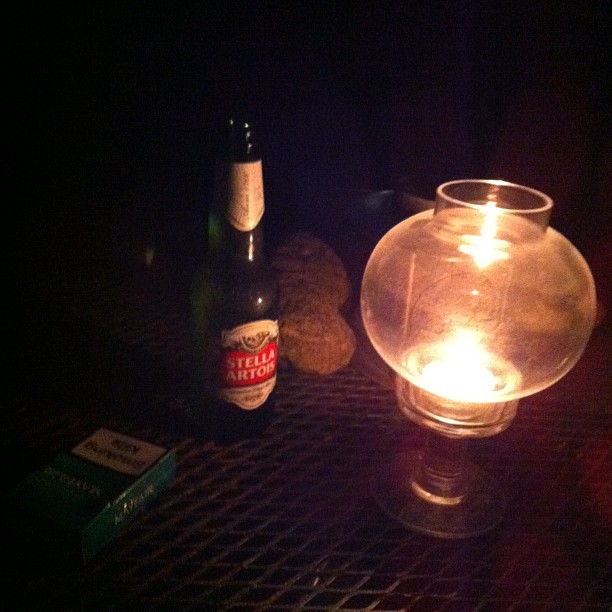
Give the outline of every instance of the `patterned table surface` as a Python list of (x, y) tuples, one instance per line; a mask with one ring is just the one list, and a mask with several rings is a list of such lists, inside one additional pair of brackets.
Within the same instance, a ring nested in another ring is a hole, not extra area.
[(400, 416), (391, 390), (364, 373), (358, 363), (326, 378), (285, 370), (280, 373), (276, 417), (263, 437), (220, 446), (181, 426), (189, 410), (188, 390), (189, 332), (186, 318), (186, 278), (161, 258), (147, 268), (135, 253), (132, 259), (76, 264), (68, 271), (51, 261), (27, 299), (30, 310), (38, 314), (20, 331), (25, 331), (19, 375), (5, 400), (1, 429), (5, 481), (9, 486), (36, 464), (76, 442), (101, 425), (177, 448), (177, 476), (167, 491), (121, 535), (85, 567), (10, 566), (0, 605), (3, 609), (78, 610), (483, 610), (612, 610), (612, 423), (611, 336), (609, 318), (596, 330), (582, 360), (570, 374), (552, 388), (522, 402), (511, 428), (494, 437), (469, 442), (470, 458), (493, 475), (506, 495), (507, 511), (503, 524), (485, 536), (459, 541), (435, 539), (406, 530), (380, 510), (369, 489), (386, 460), (399, 451), (419, 449), (424, 432)]

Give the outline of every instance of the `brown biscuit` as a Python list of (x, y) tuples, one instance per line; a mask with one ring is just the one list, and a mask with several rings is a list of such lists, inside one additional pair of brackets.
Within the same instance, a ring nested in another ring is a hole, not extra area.
[(302, 232), (293, 235), (276, 250), (272, 258), (272, 265), (277, 274), (282, 309), (299, 302), (323, 302), (339, 309), (346, 303), (350, 295), (350, 283), (342, 261), (327, 244), (309, 233)]
[(275, 252), (272, 261), (272, 266), (279, 270), (296, 270), (300, 271), (306, 268), (324, 266), (335, 269), (341, 275), (344, 269), (341, 261), (330, 246), (318, 238), (307, 232), (299, 232), (289, 237)]
[(300, 371), (325, 375), (330, 374), (345, 366), (350, 362), (356, 347), (356, 340), (352, 330), (340, 313), (342, 306), (347, 302), (350, 295), (350, 283), (342, 261), (326, 243), (308, 233), (299, 233), (293, 235), (276, 250), (272, 258), (272, 264), (277, 276), (279, 287), (281, 314), (279, 321), (280, 329), (279, 355), (283, 363), (288, 363)]
[(294, 308), (304, 303), (313, 304), (321, 303), (326, 304), (338, 310), (346, 303), (350, 294), (350, 286), (347, 279), (313, 271), (305, 271), (277, 272), (281, 309), (286, 310)]
[(280, 356), (287, 360), (297, 369), (304, 372), (328, 375), (349, 364), (356, 347), (356, 341), (353, 331), (338, 311), (328, 305), (320, 304), (315, 306), (304, 304), (300, 307), (282, 314), (280, 321)]

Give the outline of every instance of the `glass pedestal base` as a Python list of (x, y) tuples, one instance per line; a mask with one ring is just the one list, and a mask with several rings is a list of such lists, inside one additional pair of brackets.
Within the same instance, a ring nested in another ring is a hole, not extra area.
[(448, 539), (460, 539), (473, 537), (492, 531), (502, 520), (505, 513), (505, 500), (492, 477), (475, 465), (467, 461), (462, 464), (462, 475), (465, 485), (465, 491), (460, 500), (455, 503), (441, 503), (427, 499), (413, 484), (413, 475), (420, 465), (423, 457), (419, 454), (406, 454), (398, 454), (387, 467), (372, 483), (372, 493), (379, 506), (390, 516), (406, 527), (418, 532), (436, 537)]

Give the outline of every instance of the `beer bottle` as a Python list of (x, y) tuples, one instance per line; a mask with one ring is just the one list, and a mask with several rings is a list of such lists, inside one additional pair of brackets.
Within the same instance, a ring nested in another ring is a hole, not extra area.
[(214, 191), (208, 221), (208, 243), (206, 260), (194, 279), (191, 292), (191, 308), (196, 340), (196, 386), (199, 397), (197, 412), (213, 437), (230, 440), (259, 435), (270, 421), (273, 409), (277, 375), (278, 337), (278, 289), (274, 273), (267, 260), (264, 248), (264, 197), (262, 163), (252, 125), (232, 119), (225, 126), (220, 154), (216, 163)]

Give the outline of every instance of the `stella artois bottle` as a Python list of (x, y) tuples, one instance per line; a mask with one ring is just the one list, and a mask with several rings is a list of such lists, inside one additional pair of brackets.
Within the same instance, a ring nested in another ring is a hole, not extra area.
[(264, 197), (261, 157), (258, 152), (254, 132), (249, 123), (229, 120), (215, 171), (215, 186), (208, 224), (208, 252), (206, 261), (194, 280), (191, 297), (191, 307), (195, 331), (197, 358), (196, 375), (200, 397), (198, 408), (205, 425), (211, 428), (212, 434), (229, 440), (258, 435), (268, 423), (273, 409), (277, 373), (278, 341), (278, 292), (275, 276), (266, 258), (263, 233)]

